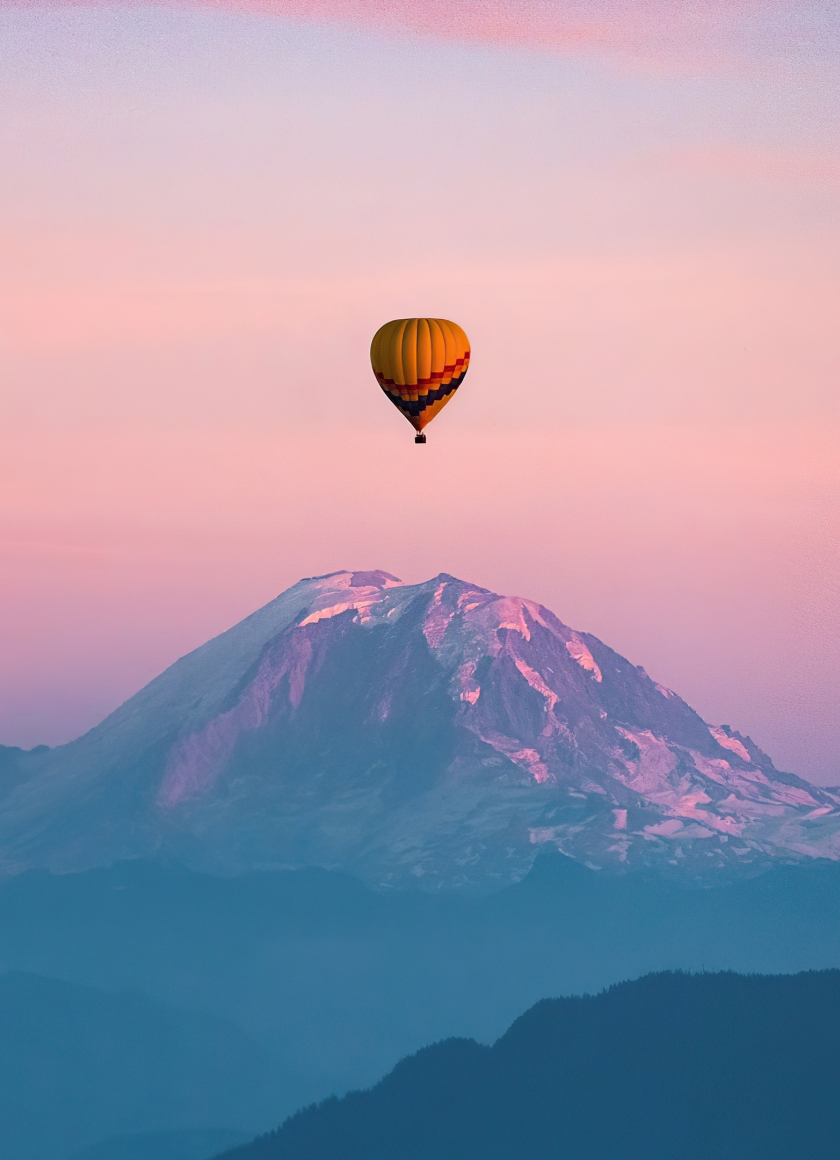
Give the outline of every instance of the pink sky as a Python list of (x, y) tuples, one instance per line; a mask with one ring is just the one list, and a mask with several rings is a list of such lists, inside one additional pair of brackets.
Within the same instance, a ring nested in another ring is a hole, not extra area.
[[(58, 743), (83, 731), (177, 657), (303, 576), (344, 568), (382, 568), (414, 581), (446, 570), (489, 587), (539, 599), (573, 626), (595, 632), (705, 714), (751, 733), (783, 767), (825, 782), (840, 782), (838, 303), (840, 167), (835, 25), (820, 5), (710, 4), (693, 8), (694, 30), (659, 20), (657, 5), (560, 6), (495, 4), (412, 5), (436, 38), (394, 32), (410, 9), (360, 1), (355, 4), (3, 9), (0, 13), (0, 167), (9, 176), (0, 190), (0, 744)], [(381, 396), (366, 361), (370, 334), (388, 317), (427, 313), (456, 318), (469, 332), (475, 355), (465, 386), (415, 449), (409, 427)], [(590, 33), (564, 46), (564, 29), (598, 23), (609, 29), (607, 49)]]
[(150, 4), (140, 0), (99, 0), (87, 5), (76, 0), (1, 0), (0, 7), (42, 10), (81, 7), (200, 9), (339, 25), (352, 25), (382, 33), (409, 33), (449, 40), (554, 49), (611, 49), (648, 59), (695, 60), (753, 58), (836, 50), (840, 31), (836, 10), (831, 0), (693, 0), (692, 4), (663, 0), (184, 0), (170, 4)]

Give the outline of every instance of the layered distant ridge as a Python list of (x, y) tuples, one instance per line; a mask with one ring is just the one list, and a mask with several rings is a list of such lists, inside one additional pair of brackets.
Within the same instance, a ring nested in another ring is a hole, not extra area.
[(375, 885), (489, 889), (521, 878), (547, 844), (588, 865), (618, 870), (645, 867), (698, 877), (757, 871), (780, 860), (840, 859), (840, 795), (779, 772), (751, 740), (724, 726), (709, 726), (678, 696), (589, 634), (575, 631), (534, 601), (498, 595), (445, 574), (419, 585), (405, 585), (385, 572), (344, 572), (302, 581), (248, 619), (179, 661), (83, 738), (50, 752), (0, 754), (0, 858), (6, 874), (38, 865), (66, 871), (156, 854), (220, 874), (262, 868), (317, 866), (348, 871)]
[(840, 1026), (840, 971), (831, 970), (787, 976), (660, 973), (615, 986), (600, 995), (544, 1000), (522, 1015), (492, 1047), (462, 1037), (437, 1043), (405, 1059), (371, 1090), (352, 1093), (302, 1110), (275, 1131), (223, 1154), (218, 1160), (470, 1160), (710, 1160), (784, 1160), (835, 1156), (840, 1114), (835, 1096), (840, 1070), (835, 1044)]

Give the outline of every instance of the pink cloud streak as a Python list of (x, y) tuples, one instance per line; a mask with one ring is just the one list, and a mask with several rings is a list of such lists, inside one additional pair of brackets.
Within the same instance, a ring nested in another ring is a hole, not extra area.
[[(267, 16), (317, 23), (350, 25), (387, 33), (406, 33), (459, 42), (554, 49), (627, 49), (646, 55), (676, 52), (693, 56), (705, 53), (773, 44), (778, 48), (833, 38), (834, 23), (815, 0), (693, 0), (692, 4), (663, 0), (173, 0), (162, 4), (155, 0), (128, 0), (119, 7), (217, 10), (222, 13)], [(0, 0), (0, 9), (26, 8), (111, 7), (109, 0), (49, 0), (46, 4), (29, 0)]]

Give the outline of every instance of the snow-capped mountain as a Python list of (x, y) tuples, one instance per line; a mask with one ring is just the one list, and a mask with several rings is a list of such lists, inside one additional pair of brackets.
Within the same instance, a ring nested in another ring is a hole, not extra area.
[(420, 585), (405, 585), (385, 572), (344, 572), (302, 581), (241, 623), (180, 660), (93, 730), (68, 746), (30, 754), (0, 753), (0, 869), (9, 874), (34, 865), (70, 871), (133, 857), (159, 855), (217, 873), (309, 865), (346, 870), (373, 884), (488, 888), (521, 878), (546, 844), (592, 866), (618, 869), (645, 866), (702, 877), (725, 871), (756, 871), (779, 860), (840, 859), (840, 791), (824, 790), (777, 770), (751, 740), (724, 726), (709, 726), (678, 696), (589, 634), (575, 631), (534, 601), (495, 594), (445, 574)]

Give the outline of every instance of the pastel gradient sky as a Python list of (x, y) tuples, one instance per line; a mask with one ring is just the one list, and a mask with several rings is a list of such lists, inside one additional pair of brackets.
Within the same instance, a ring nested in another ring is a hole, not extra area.
[[(383, 568), (413, 582), (445, 570), (493, 589), (538, 599), (575, 627), (594, 632), (683, 696), (708, 719), (747, 731), (785, 768), (824, 783), (840, 783), (840, 27), (836, 2), (557, 0), (339, 0), (39, 6), (0, 3), (0, 744), (61, 743), (90, 727), (170, 663), (302, 577), (345, 568)], [(423, 314), (454, 317), (470, 334), (474, 357), (464, 387), (416, 448), (408, 425), (380, 394), (367, 363), (370, 335), (387, 318)]]

